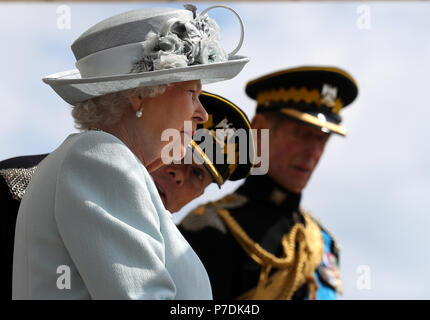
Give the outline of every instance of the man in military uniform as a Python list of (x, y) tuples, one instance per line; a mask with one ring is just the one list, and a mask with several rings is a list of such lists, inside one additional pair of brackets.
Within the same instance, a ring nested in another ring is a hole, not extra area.
[[(246, 94), (257, 101), (256, 115), (252, 121), (253, 129), (269, 129), (269, 167), (267, 175), (250, 175), (239, 189), (221, 200), (202, 205), (187, 216), (180, 224), (180, 229), (206, 267), (210, 278), (215, 299), (333, 299), (343, 290), (338, 271), (339, 259), (339, 250), (335, 239), (309, 214), (300, 207), (301, 194), (322, 154), (326, 143), (332, 133), (344, 136), (347, 130), (340, 125), (341, 119), (339, 112), (356, 98), (358, 91), (355, 81), (348, 73), (338, 68), (309, 66), (289, 69), (267, 75), (249, 82), (246, 87)], [(262, 153), (266, 151), (261, 145), (261, 135), (257, 135), (257, 145)]]
[(3, 274), (2, 282), (1, 286), (3, 290), (1, 294), (3, 299), (11, 299), (12, 287), (12, 271), (15, 228), (16, 220), (20, 202), (27, 186), (35, 169), (38, 164), (47, 154), (39, 155), (23, 156), (0, 161), (0, 203), (2, 216), (1, 231), (1, 256), (2, 260), (5, 265), (5, 274)]

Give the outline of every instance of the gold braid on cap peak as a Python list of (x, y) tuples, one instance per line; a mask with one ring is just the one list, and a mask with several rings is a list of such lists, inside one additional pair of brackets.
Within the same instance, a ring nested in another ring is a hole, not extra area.
[(279, 101), (288, 102), (293, 101), (297, 103), (304, 100), (307, 104), (314, 103), (318, 106), (324, 105), (331, 108), (333, 113), (339, 113), (343, 106), (343, 104), (338, 97), (333, 103), (328, 103), (322, 99), (320, 91), (316, 89), (309, 90), (305, 86), (298, 89), (291, 87), (287, 90), (283, 88), (261, 91), (257, 96), (257, 101), (258, 105), (265, 106), (269, 106), (270, 102), (275, 102)]
[(194, 140), (191, 140), (192, 147), (197, 151), (202, 158), (204, 162), (208, 165), (210, 169), (215, 176), (215, 178), (220, 185), (224, 184), (224, 181), (222, 177), (218, 171), (215, 167), (212, 162), (204, 152)]

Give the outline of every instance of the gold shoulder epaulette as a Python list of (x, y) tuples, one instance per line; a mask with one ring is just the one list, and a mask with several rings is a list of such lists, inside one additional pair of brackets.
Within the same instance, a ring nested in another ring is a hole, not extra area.
[(223, 233), (228, 232), (221, 218), (217, 215), (217, 210), (222, 209), (230, 209), (238, 207), (242, 205), (247, 202), (247, 198), (238, 194), (234, 193), (225, 196), (222, 198), (216, 201), (209, 202), (200, 206), (193, 210), (181, 221), (180, 226), (186, 231), (198, 231), (203, 229), (207, 227), (211, 227)]

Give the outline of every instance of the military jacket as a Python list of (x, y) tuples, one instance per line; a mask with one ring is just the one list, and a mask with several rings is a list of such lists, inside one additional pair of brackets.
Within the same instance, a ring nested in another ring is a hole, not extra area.
[(306, 299), (310, 298), (323, 299), (334, 299), (342, 289), (338, 271), (339, 261), (339, 250), (336, 240), (311, 215), (300, 208), (301, 195), (289, 192), (276, 183), (273, 179), (267, 176), (249, 176), (243, 185), (233, 193), (215, 202), (208, 203), (198, 208), (185, 217), (179, 225), (179, 229), (197, 253), (208, 272), (212, 287), (214, 299)]
[(47, 156), (47, 154), (40, 155), (24, 156), (4, 160), (0, 162), (0, 206), (2, 215), (1, 232), (1, 253), (4, 269), (1, 294), (4, 300), (10, 300), (12, 292), (12, 275), (13, 253), (15, 229), (16, 220), (20, 202), (30, 180), (37, 166), (41, 160)]

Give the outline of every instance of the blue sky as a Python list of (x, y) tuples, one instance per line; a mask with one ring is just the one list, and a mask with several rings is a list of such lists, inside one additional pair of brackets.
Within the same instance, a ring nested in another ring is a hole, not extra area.
[[(205, 89), (223, 95), (240, 106), (252, 119), (255, 103), (245, 95), (244, 86), (250, 80), (270, 72), (299, 65), (329, 65), (341, 67), (351, 73), (357, 81), (360, 89), (358, 99), (341, 113), (349, 133), (346, 139), (333, 136), (318, 167), (303, 194), (303, 207), (313, 212), (342, 244), (341, 273), (345, 288), (344, 299), (430, 299), (428, 273), (430, 261), (430, 242), (427, 237), (430, 224), (430, 161), (428, 120), (430, 116), (428, 94), (430, 90), (429, 74), (430, 40), (428, 36), (430, 5), (422, 2), (402, 3), (275, 3), (271, 4), (229, 3), (241, 16), (245, 25), (245, 42), (239, 53), (250, 57), (251, 61), (239, 76), (229, 81), (208, 85)], [(69, 107), (40, 79), (45, 75), (74, 68), (75, 61), (70, 49), (71, 43), (92, 24), (119, 12), (155, 4), (67, 4), (71, 10), (71, 29), (62, 30), (57, 28), (57, 4), (0, 4), (1, 49), (0, 58), (2, 98), (0, 124), (0, 159), (26, 154), (46, 153), (54, 150), (74, 129)], [(239, 37), (238, 25), (233, 15), (218, 9), (211, 16), (215, 17), (223, 30), (223, 42), (227, 48), (233, 49)], [(216, 199), (236, 188), (242, 182), (228, 183), (221, 192), (214, 185), (209, 187), (206, 193), (177, 214), (176, 219), (180, 219), (187, 210), (209, 199)], [(368, 266), (370, 271), (370, 289), (363, 289), (356, 285), (360, 278), (359, 270), (362, 265)], [(360, 29), (357, 25), (363, 4), (370, 14), (370, 29)], [(156, 6), (182, 6), (176, 3), (157, 3)], [(212, 4), (197, 3), (199, 11)]]

